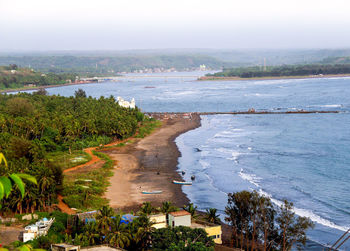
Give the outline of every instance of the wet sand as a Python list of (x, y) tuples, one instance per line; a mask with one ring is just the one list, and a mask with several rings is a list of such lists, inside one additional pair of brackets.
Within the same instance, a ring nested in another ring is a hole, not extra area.
[[(185, 132), (196, 128), (200, 126), (200, 117), (197, 113), (189, 116), (182, 114), (156, 114), (156, 116), (164, 122), (161, 127), (157, 129), (150, 135), (142, 139), (137, 139), (123, 147), (103, 150), (116, 162), (113, 176), (110, 180), (110, 185), (104, 196), (110, 200), (110, 204), (114, 209), (129, 210), (136, 210), (143, 202), (150, 201), (155, 206), (159, 206), (164, 201), (170, 201), (180, 207), (190, 202), (182, 191), (181, 186), (173, 184), (171, 180), (182, 180), (181, 175), (177, 172), (178, 158), (180, 154), (174, 141), (177, 136)], [(147, 195), (140, 193), (143, 191), (152, 191), (155, 190), (162, 190), (162, 194)]]

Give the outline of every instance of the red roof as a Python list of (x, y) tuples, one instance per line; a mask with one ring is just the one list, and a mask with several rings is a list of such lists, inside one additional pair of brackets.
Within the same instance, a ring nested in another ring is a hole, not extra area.
[(175, 217), (179, 216), (192, 215), (190, 213), (184, 210), (180, 210), (182, 211), (170, 212), (169, 214)]

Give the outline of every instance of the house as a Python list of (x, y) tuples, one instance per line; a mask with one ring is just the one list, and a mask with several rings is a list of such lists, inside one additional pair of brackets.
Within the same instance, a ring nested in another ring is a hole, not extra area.
[(48, 232), (51, 226), (55, 219), (56, 218), (46, 219), (48, 218), (43, 218), (43, 219), (36, 222), (36, 223), (25, 227), (25, 231), (23, 233), (23, 242), (27, 242), (28, 241), (33, 240), (39, 236), (42, 236), (47, 235)]
[(185, 226), (190, 227), (191, 225), (191, 214), (188, 212), (184, 210), (180, 210), (182, 211), (171, 212), (169, 213), (168, 218), (168, 225), (172, 227), (181, 226)]
[(168, 227), (167, 226), (166, 215), (164, 214), (159, 214), (155, 215), (150, 215), (149, 217), (150, 221), (154, 224), (152, 226), (157, 229), (164, 228)]
[(164, 214), (155, 215), (151, 215), (150, 218), (153, 222), (156, 222), (154, 226), (156, 228), (164, 228), (168, 226), (174, 227), (179, 226), (184, 226), (194, 228), (200, 228), (204, 229), (207, 233), (209, 237), (212, 237), (215, 243), (218, 244), (222, 244), (222, 238), (221, 240), (222, 232), (221, 225), (218, 225), (202, 221), (196, 220), (192, 220), (191, 215), (190, 213), (184, 210), (180, 210), (182, 211), (170, 212), (168, 216), (167, 224), (164, 224), (164, 219), (165, 221), (166, 217)]

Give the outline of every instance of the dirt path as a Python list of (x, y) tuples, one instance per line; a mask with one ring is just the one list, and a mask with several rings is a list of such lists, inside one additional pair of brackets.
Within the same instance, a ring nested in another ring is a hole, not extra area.
[[(93, 151), (97, 149), (99, 147), (92, 147), (84, 149), (84, 152), (91, 156), (91, 160), (86, 163), (73, 167), (69, 168), (64, 170), (63, 173), (66, 173), (74, 171), (81, 168), (90, 166), (96, 163), (101, 161), (102, 163), (102, 160), (95, 155), (94, 156)], [(69, 207), (66, 203), (63, 202), (63, 197), (62, 195), (58, 195), (58, 204), (55, 205), (59, 208), (60, 212), (61, 211), (68, 214), (74, 214), (77, 212)], [(130, 138), (122, 140), (118, 140), (108, 144), (104, 145), (106, 147), (117, 145), (117, 144), (125, 142), (133, 138), (134, 136), (131, 138)]]

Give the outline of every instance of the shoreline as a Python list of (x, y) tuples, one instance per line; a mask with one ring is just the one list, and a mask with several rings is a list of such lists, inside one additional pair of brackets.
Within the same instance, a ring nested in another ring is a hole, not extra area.
[(350, 74), (328, 74), (324, 75), (316, 75), (296, 76), (279, 76), (275, 77), (271, 76), (265, 77), (253, 77), (249, 78), (233, 77), (225, 77), (207, 76), (203, 76), (197, 79), (197, 81), (239, 81), (260, 80), (273, 80), (294, 79), (316, 79), (329, 78), (346, 77), (350, 77)]
[(87, 82), (71, 83), (62, 84), (52, 85), (39, 86), (33, 87), (25, 87), (10, 89), (0, 90), (0, 94), (12, 92), (29, 91), (33, 91), (41, 89), (47, 89), (51, 88), (60, 87), (76, 85), (94, 84), (99, 83), (97, 82), (91, 82), (85, 81)]
[[(154, 117), (162, 121), (163, 125), (145, 138), (137, 139), (133, 142), (121, 147), (103, 149), (102, 151), (110, 156), (116, 163), (113, 177), (110, 178), (110, 185), (104, 196), (110, 201), (109, 205), (115, 209), (126, 211), (137, 210), (141, 206), (143, 202), (148, 201), (155, 207), (161, 206), (162, 202), (169, 201), (175, 205), (181, 207), (189, 203), (189, 200), (182, 190), (182, 186), (173, 184), (171, 180), (183, 180), (177, 169), (178, 159), (181, 155), (177, 146), (175, 140), (179, 135), (191, 130), (198, 128), (201, 124), (200, 114), (192, 114), (188, 117), (183, 114), (154, 114)], [(140, 193), (143, 191), (152, 191), (154, 190), (161, 190), (162, 194), (154, 194), (148, 195)]]

